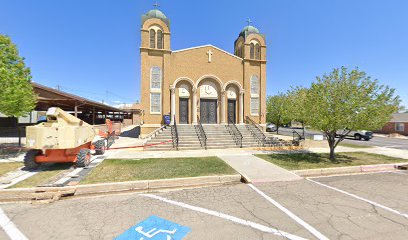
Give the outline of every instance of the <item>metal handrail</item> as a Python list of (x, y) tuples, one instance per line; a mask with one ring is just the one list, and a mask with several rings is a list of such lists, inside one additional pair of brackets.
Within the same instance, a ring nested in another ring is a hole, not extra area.
[(258, 139), (258, 144), (265, 147), (266, 137), (261, 129), (261, 127), (257, 123), (247, 116), (246, 117), (246, 121), (247, 125), (246, 126), (249, 131), (250, 129), (251, 134)]
[(197, 135), (200, 141), (201, 146), (207, 149), (207, 137), (204, 130), (199, 117), (197, 115), (197, 123), (198, 123), (195, 127)]
[(228, 118), (228, 124), (226, 126), (227, 129), (232, 136), (236, 144), (241, 148), (242, 148), (242, 144), (243, 138), (242, 134), (236, 126), (235, 124), (230, 117), (229, 115)]
[(147, 139), (153, 137), (153, 135), (155, 136), (156, 134), (168, 126), (166, 125), (164, 125), (159, 128), (153, 131), (146, 136), (141, 139)]
[[(173, 139), (173, 148), (176, 148), (178, 151), (179, 141), (178, 131), (177, 128), (176, 118), (174, 115), (174, 123), (172, 127), (172, 131), (174, 127), (174, 135), (175, 135)], [(172, 136), (173, 138), (173, 134), (172, 132)]]
[(299, 145), (301, 140), (305, 140), (305, 137), (299, 134), (297, 131), (293, 130), (293, 136), (292, 143), (296, 145)]

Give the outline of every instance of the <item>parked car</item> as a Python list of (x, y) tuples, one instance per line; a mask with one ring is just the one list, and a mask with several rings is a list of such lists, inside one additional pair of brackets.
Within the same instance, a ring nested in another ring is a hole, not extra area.
[[(351, 137), (355, 139), (356, 140), (363, 140), (368, 141), (373, 138), (373, 132), (371, 131), (362, 130), (358, 130), (356, 131), (351, 131), (345, 136), (350, 137)], [(337, 137), (339, 137), (341, 133), (340, 132), (342, 131), (338, 131)]]
[(47, 120), (46, 116), (40, 116), (37, 121), (37, 124), (45, 122), (47, 122)]
[(266, 132), (273, 132), (277, 131), (276, 125), (272, 123), (267, 123), (266, 126)]

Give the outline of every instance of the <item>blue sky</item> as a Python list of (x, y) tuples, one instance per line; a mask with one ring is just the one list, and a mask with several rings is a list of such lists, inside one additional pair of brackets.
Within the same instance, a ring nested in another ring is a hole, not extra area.
[[(309, 86), (315, 77), (342, 65), (352, 68), (356, 66), (381, 82), (395, 88), (403, 100), (403, 105), (408, 105), (408, 11), (408, 1), (402, 0), (379, 1), (375, 0), (288, 0), (214, 1), (160, 0), (160, 8), (171, 20), (172, 44), (173, 51), (209, 43), (233, 53), (233, 43), (249, 16), (255, 25), (267, 38), (267, 78), (268, 84), (267, 93), (271, 95), (297, 85)], [(9, 35), (18, 46), (21, 55), (26, 58), (26, 64), (31, 68), (34, 81), (51, 87), (62, 86), (61, 89), (97, 100), (104, 100), (111, 103), (120, 102), (131, 102), (140, 98), (140, 59), (139, 55), (141, 15), (153, 8), (153, 0), (35, 0), (0, 0), (0, 33)]]

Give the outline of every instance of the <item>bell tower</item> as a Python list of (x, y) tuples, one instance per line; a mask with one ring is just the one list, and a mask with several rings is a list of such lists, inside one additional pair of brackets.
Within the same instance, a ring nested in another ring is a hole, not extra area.
[(249, 117), (257, 123), (265, 123), (266, 119), (266, 102), (263, 100), (266, 99), (266, 49), (265, 36), (255, 27), (251, 25), (252, 21), (248, 19), (247, 24), (239, 34), (234, 44), (234, 54), (244, 60), (242, 62), (244, 71), (243, 78), (243, 88), (245, 89), (244, 98), (245, 105), (244, 108), (244, 115)]
[(164, 13), (157, 9), (158, 5), (155, 4), (156, 9), (151, 10), (142, 16), (141, 30), (141, 44), (140, 48), (141, 66), (141, 93), (142, 121), (144, 123), (156, 123), (142, 125), (142, 135), (143, 133), (143, 127), (148, 128), (159, 128), (163, 118), (162, 116), (170, 111), (170, 92), (169, 88), (170, 84), (170, 80), (168, 76), (170, 75), (170, 57), (171, 53), (170, 36), (170, 21)]

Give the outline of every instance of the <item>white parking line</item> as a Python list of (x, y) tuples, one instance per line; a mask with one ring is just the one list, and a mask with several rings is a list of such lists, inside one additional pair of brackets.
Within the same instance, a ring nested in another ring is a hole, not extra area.
[(306, 229), (312, 234), (321, 240), (329, 240), (329, 239), (313, 227), (304, 221), (289, 210), (267, 195), (253, 185), (252, 184), (248, 184), (249, 188), (250, 187), (259, 194), (271, 203), (276, 207), (282, 211), (291, 218)]
[(7, 216), (1, 208), (0, 209), (0, 225), (6, 233), (9, 236), (11, 240), (28, 240), (28, 239), (16, 226)]
[(4, 184), (0, 185), (0, 189), (5, 189), (18, 183), (26, 179), (35, 175), (41, 171), (41, 170), (32, 171), (18, 170), (19, 171), (23, 171), (26, 173), (23, 173), (17, 177), (12, 179), (10, 183), (6, 184)]
[(191, 205), (184, 203), (171, 200), (156, 195), (148, 194), (139, 194), (142, 196), (148, 197), (181, 207), (206, 214), (224, 219), (243, 225), (248, 226), (266, 233), (271, 233), (275, 235), (294, 240), (306, 240), (304, 238), (294, 235), (269, 227), (256, 223), (242, 219), (229, 215), (219, 212)]
[(319, 185), (333, 190), (347, 195), (360, 200), (368, 203), (375, 206), (391, 212), (399, 215), (404, 217), (408, 219), (408, 214), (403, 213), (396, 210), (380, 204), (378, 203), (367, 199), (356, 195), (345, 191), (328, 185), (321, 183), (310, 179), (306, 179), (309, 181)]

